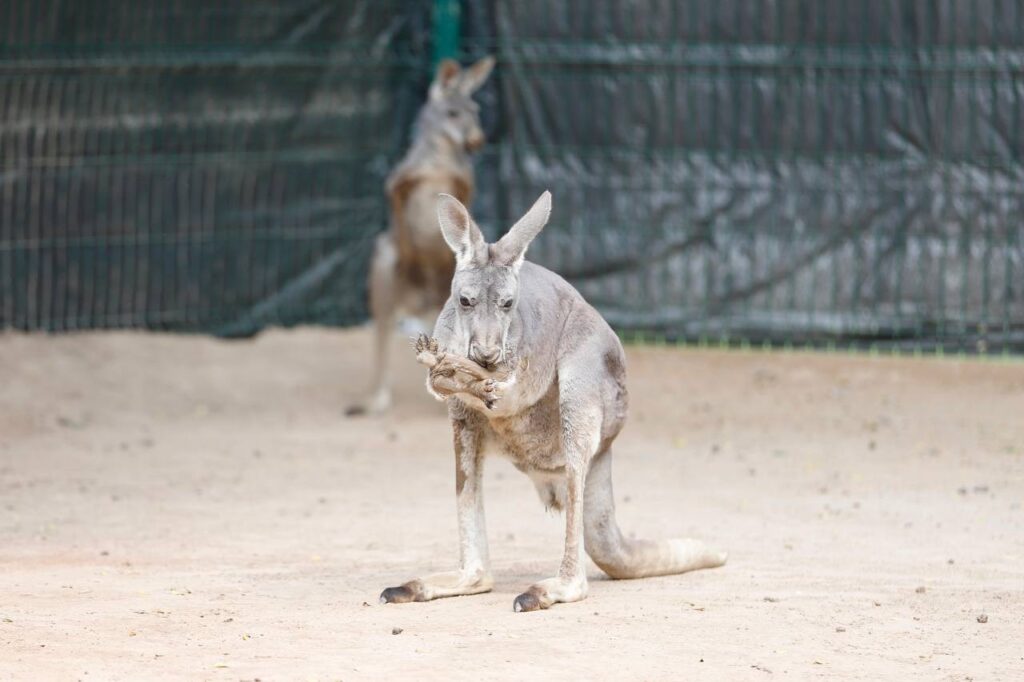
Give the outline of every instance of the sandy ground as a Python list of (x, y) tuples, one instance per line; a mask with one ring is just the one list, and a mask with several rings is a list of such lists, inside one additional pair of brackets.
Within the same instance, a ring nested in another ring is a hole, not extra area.
[(342, 409), (366, 384), (366, 331), (278, 330), (246, 342), (132, 333), (44, 336), (0, 335), (0, 679), (133, 680), (159, 678), (228, 680), (473, 679), (843, 679), (1024, 680), (1024, 363), (630, 348), (631, 421), (616, 445), (616, 494), (622, 526), (642, 536), (698, 536), (732, 552), (725, 568), (670, 577), (615, 583), (590, 566), (590, 598), (541, 613), (513, 614), (512, 599), (532, 581), (553, 575), (561, 554), (561, 517), (544, 512), (529, 481), (501, 459), (489, 463), (486, 479), (487, 511), (496, 586), (491, 594), (410, 605), (378, 605), (379, 590), (429, 571), (453, 569), (457, 553), (449, 430), (442, 407), (427, 396), (410, 352), (401, 354), (398, 408), (390, 418), (345, 419)]

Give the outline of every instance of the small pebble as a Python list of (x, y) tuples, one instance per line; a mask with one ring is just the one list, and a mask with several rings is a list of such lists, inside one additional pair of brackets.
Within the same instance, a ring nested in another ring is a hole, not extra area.
[(979, 614), (976, 619), (978, 623), (982, 623), (983, 624), (988, 622), (988, 616), (985, 614)]
[(920, 586), (916, 588), (915, 592), (919, 594), (922, 594), (926, 592), (926, 588), (924, 586)]
[(395, 627), (393, 627), (391, 631), (393, 635), (397, 635), (402, 633), (403, 632), (403, 628)]
[(846, 628), (841, 626), (837, 627), (836, 626), (835, 631), (838, 633), (842, 633), (846, 631)]

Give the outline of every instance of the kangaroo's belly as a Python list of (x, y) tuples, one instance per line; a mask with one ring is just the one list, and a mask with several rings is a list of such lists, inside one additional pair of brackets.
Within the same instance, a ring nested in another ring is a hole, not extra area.
[(453, 183), (443, 178), (429, 178), (419, 182), (410, 190), (403, 208), (404, 212), (403, 221), (408, 228), (409, 237), (420, 258), (426, 262), (454, 263), (454, 256), (444, 240), (437, 219), (437, 203), (439, 193), (450, 193), (454, 190)]
[(421, 314), (440, 308), (448, 297), (455, 266), (454, 254), (444, 240), (437, 219), (436, 206), (438, 193), (451, 191), (451, 184), (437, 179), (429, 178), (419, 182), (408, 192), (401, 208), (400, 227), (391, 234), (398, 255), (397, 270), (405, 285), (402, 296), (404, 307)]
[(564, 468), (565, 461), (561, 446), (561, 424), (557, 383), (537, 402), (511, 417), (496, 417), (488, 419), (490, 431), (486, 447), (491, 452), (507, 458), (520, 470), (526, 472), (555, 472)]

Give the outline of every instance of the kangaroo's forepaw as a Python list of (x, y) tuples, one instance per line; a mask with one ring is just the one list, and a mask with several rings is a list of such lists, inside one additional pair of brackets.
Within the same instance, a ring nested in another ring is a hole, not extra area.
[(480, 397), (483, 401), (488, 410), (492, 409), (501, 396), (497, 393), (498, 382), (493, 379), (486, 379), (481, 382), (481, 393)]
[(413, 342), (417, 362), (431, 368), (435, 367), (441, 362), (438, 343), (434, 338), (429, 337), (425, 334), (420, 334)]
[(481, 397), (488, 409), (492, 409), (504, 396), (506, 392), (515, 382), (514, 376), (509, 376), (503, 380), (491, 378), (486, 379), (481, 382)]
[(417, 354), (425, 351), (435, 354), (437, 353), (439, 348), (437, 340), (422, 332), (413, 342), (414, 348)]
[(423, 587), (421, 582), (417, 580), (413, 580), (400, 586), (387, 588), (382, 591), (379, 600), (381, 604), (394, 603), (406, 603), (416, 601), (423, 601)]

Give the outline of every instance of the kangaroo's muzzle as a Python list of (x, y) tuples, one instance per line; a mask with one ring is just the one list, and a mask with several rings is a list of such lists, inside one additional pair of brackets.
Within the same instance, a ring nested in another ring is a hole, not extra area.
[(486, 138), (482, 132), (477, 131), (472, 133), (466, 138), (465, 146), (468, 152), (475, 152), (482, 148), (486, 142)]
[(485, 347), (478, 344), (473, 344), (470, 349), (469, 358), (486, 369), (490, 369), (496, 365), (501, 355), (501, 348), (497, 346), (493, 346)]

